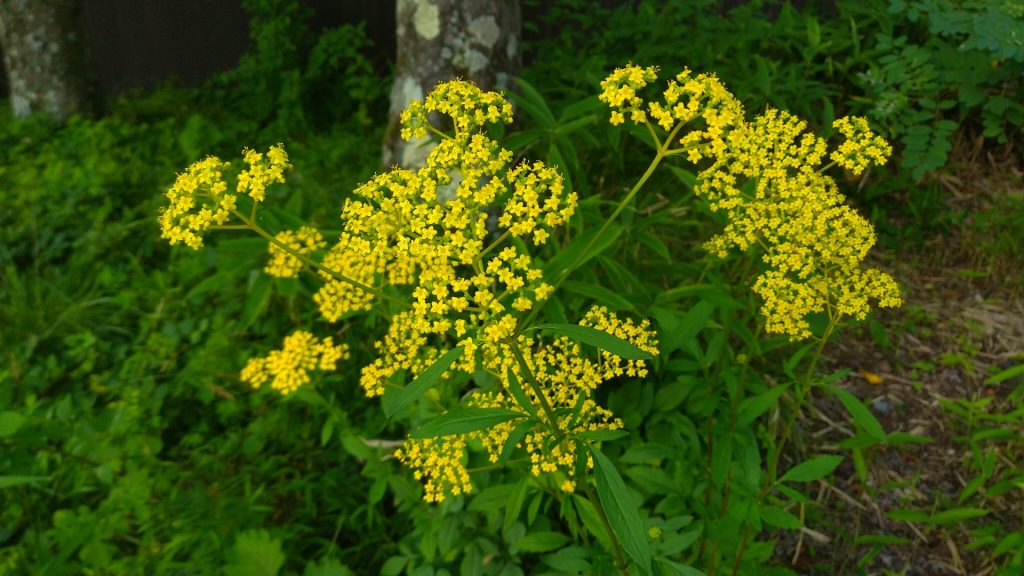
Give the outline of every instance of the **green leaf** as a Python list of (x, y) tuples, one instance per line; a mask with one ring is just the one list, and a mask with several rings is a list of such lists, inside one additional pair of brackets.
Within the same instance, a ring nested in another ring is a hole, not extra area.
[(609, 289), (599, 285), (590, 283), (571, 281), (564, 281), (562, 287), (567, 291), (584, 296), (598, 303), (609, 307), (615, 310), (620, 310), (635, 311), (635, 307), (630, 301)]
[(514, 371), (513, 367), (510, 365), (507, 371), (506, 382), (508, 390), (518, 405), (534, 418), (538, 417), (537, 409), (526, 393)]
[(789, 512), (777, 507), (769, 506), (764, 506), (759, 509), (761, 518), (767, 524), (779, 528), (797, 530), (801, 528), (802, 524), (799, 518)]
[(50, 478), (45, 476), (0, 476), (0, 489), (27, 484), (33, 484), (50, 480)]
[(248, 328), (264, 310), (268, 303), (270, 298), (272, 285), (272, 278), (261, 273), (255, 280), (251, 286), (246, 299), (243, 305), (242, 316), (242, 328)]
[(667, 315), (663, 313), (659, 314), (656, 311), (656, 316), (662, 329), (661, 333), (663, 350), (667, 353), (681, 348), (693, 340), (706, 325), (715, 309), (715, 305), (705, 300), (701, 300), (681, 317), (674, 314)]
[(1020, 364), (1000, 372), (992, 376), (985, 380), (985, 384), (990, 385), (996, 384), (1017, 376), (1024, 375), (1024, 364)]
[(490, 486), (482, 490), (473, 498), (468, 507), (471, 511), (487, 512), (496, 511), (507, 505), (510, 498), (517, 488), (515, 484), (498, 484), (500, 485)]
[(619, 429), (614, 430), (606, 429), (599, 429), (595, 430), (586, 430), (575, 435), (582, 439), (593, 441), (613, 441), (624, 437), (628, 435), (627, 431)]
[(601, 234), (590, 248), (589, 253), (583, 254), (584, 250), (596, 236), (599, 230), (588, 230), (575, 238), (555, 255), (544, 267), (544, 276), (550, 278), (559, 278), (579, 257), (580, 259), (576, 266), (581, 266), (589, 260), (600, 254), (615, 243), (624, 230), (621, 226), (611, 225)]
[(591, 345), (627, 360), (643, 360), (652, 359), (652, 355), (629, 342), (603, 331), (590, 327), (571, 324), (541, 324), (532, 327), (528, 330), (543, 330), (565, 336), (582, 343)]
[(390, 418), (403, 409), (417, 401), (427, 390), (433, 387), (454, 362), (460, 358), (464, 349), (460, 345), (448, 351), (436, 360), (410, 383), (399, 392), (389, 406), (385, 407), (386, 416)]
[(530, 420), (525, 420), (517, 424), (509, 434), (503, 447), (497, 463), (502, 467), (506, 465), (514, 450), (523, 440), (536, 423)]
[(326, 446), (330, 440), (333, 434), (334, 430), (334, 419), (329, 417), (325, 421), (321, 431), (321, 447)]
[(516, 77), (515, 84), (518, 89), (519, 94), (512, 92), (507, 93), (507, 97), (522, 108), (542, 126), (547, 129), (554, 129), (556, 125), (556, 121), (552, 112), (539, 92), (522, 78)]
[(930, 524), (942, 525), (957, 522), (980, 517), (990, 514), (988, 510), (977, 508), (956, 508), (936, 513), (926, 520)]
[(457, 434), (461, 434), (495, 426), (507, 421), (528, 416), (519, 412), (503, 408), (486, 408), (465, 406), (453, 409), (429, 421), (410, 434), (410, 438), (429, 438)]
[(547, 565), (563, 574), (584, 573), (592, 573), (592, 566), (587, 560), (591, 553), (585, 548), (573, 546), (562, 549), (555, 553), (542, 557), (542, 561)]
[(641, 572), (647, 574), (651, 573), (651, 551), (639, 512), (639, 508), (633, 501), (621, 477), (612, 462), (598, 448), (590, 447), (594, 461), (598, 498), (613, 530), (618, 537), (621, 547), (633, 560)]
[(886, 435), (881, 425), (875, 417), (865, 405), (858, 399), (848, 392), (838, 387), (833, 387), (834, 391), (853, 418), (855, 423), (868, 434), (873, 438), (879, 442), (886, 442)]
[(781, 395), (785, 392), (789, 385), (776, 386), (761, 394), (751, 397), (746, 398), (738, 405), (735, 428), (741, 429), (747, 426), (768, 410), (775, 405)]
[(826, 476), (832, 472), (842, 461), (844, 457), (837, 455), (830, 455), (818, 457), (802, 463), (790, 469), (779, 479), (777, 483), (791, 482), (807, 482), (817, 480)]
[(302, 576), (354, 576), (354, 573), (337, 559), (329, 558), (324, 558), (317, 562), (307, 562)]
[(4, 438), (12, 436), (21, 428), (26, 420), (25, 416), (13, 411), (0, 412), (0, 438)]
[(271, 537), (266, 530), (248, 530), (240, 533), (228, 555), (228, 561), (224, 568), (225, 576), (276, 576), (286, 559), (281, 549), (281, 541)]
[(528, 534), (519, 540), (515, 545), (522, 551), (539, 553), (548, 552), (559, 549), (570, 541), (569, 537), (561, 533), (549, 531)]
[(929, 517), (927, 513), (918, 510), (908, 509), (895, 509), (886, 512), (886, 516), (895, 521), (922, 522), (927, 521)]
[(517, 521), (527, 496), (528, 492), (530, 476), (525, 474), (516, 485), (507, 502), (503, 526), (507, 528)]

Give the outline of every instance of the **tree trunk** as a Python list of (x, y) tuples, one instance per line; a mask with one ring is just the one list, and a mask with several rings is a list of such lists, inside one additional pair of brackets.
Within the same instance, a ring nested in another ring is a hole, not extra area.
[(0, 41), (2, 45), (10, 98), (14, 116), (20, 118), (38, 112), (46, 114), (58, 121), (63, 121), (73, 114), (90, 112), (92, 100), (89, 89), (87, 61), (80, 23), (80, 2), (76, 0), (0, 0)]
[(437, 83), (459, 78), (472, 81), (484, 89), (507, 89), (511, 76), (518, 74), (521, 60), (518, 46), (521, 35), (521, 16), (519, 0), (397, 0), (396, 21), (397, 58), (394, 82), (391, 93), (389, 124), (384, 143), (383, 162), (385, 166), (396, 164), (408, 168), (421, 166), (430, 147), (428, 141), (401, 141), (399, 115), (412, 99), (422, 99)]

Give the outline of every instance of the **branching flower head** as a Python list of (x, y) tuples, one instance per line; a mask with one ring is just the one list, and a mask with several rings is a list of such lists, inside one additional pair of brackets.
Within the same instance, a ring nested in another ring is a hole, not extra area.
[(269, 381), (272, 388), (286, 395), (291, 393), (310, 381), (310, 371), (330, 371), (335, 369), (337, 361), (348, 358), (349, 350), (346, 344), (335, 345), (331, 337), (320, 339), (308, 332), (299, 330), (286, 337), (280, 350), (275, 350), (265, 357), (251, 358), (241, 373), (240, 379), (257, 389)]
[(270, 147), (266, 154), (249, 149), (244, 151), (244, 159), (249, 167), (238, 175), (237, 193), (247, 193), (255, 202), (261, 202), (265, 197), (266, 187), (272, 183), (285, 183), (284, 171), (291, 167), (288, 161), (288, 157), (281, 144)]
[(869, 165), (884, 165), (892, 153), (892, 148), (883, 138), (872, 131), (866, 118), (853, 116), (836, 119), (833, 123), (833, 128), (837, 129), (846, 139), (830, 156), (837, 164), (849, 170), (855, 175), (860, 175)]
[(158, 220), (161, 227), (161, 236), (169, 241), (172, 246), (180, 242), (198, 250), (203, 244), (203, 234), (210, 226), (224, 224), (230, 217), (230, 213), (235, 207), (237, 198), (234, 194), (228, 193), (224, 173), (231, 166), (212, 155), (191, 165), (180, 175), (166, 193), (169, 204), (161, 210)]
[[(551, 414), (541, 414), (516, 447), (525, 451), (533, 476), (549, 478), (553, 486), (566, 492), (573, 492), (577, 484), (577, 457), (587, 458), (581, 464), (588, 470), (593, 464), (588, 455), (579, 451), (580, 434), (590, 431), (621, 429), (622, 422), (594, 400), (593, 394), (600, 384), (618, 377), (643, 377), (647, 372), (645, 361), (627, 360), (602, 350), (596, 357), (587, 355), (579, 344), (566, 337), (558, 337), (550, 342), (519, 335), (517, 344), (529, 369), (528, 373), (515, 361), (509, 342), (484, 350), (482, 368), (502, 381), (502, 387), (496, 390), (471, 392), (466, 404), (473, 407), (521, 410), (513, 388), (519, 388), (532, 405), (551, 407)], [(403, 460), (419, 479), (427, 478), (426, 499), (436, 502), (447, 495), (467, 492), (471, 488), (468, 475), (462, 476), (463, 467), (453, 465), (465, 461), (464, 453), (457, 456), (451, 452), (457, 436), (448, 436), (433, 441), (409, 440), (403, 453), (413, 449), (419, 458)], [(658, 354), (656, 337), (646, 320), (640, 323), (624, 319), (602, 307), (596, 307), (587, 312), (579, 325), (596, 328), (616, 336), (653, 355)], [(481, 443), (491, 463), (498, 462), (513, 431), (523, 420), (512, 420), (493, 427), (463, 435), (463, 453), (466, 439)], [(437, 478), (459, 479), (446, 485), (459, 491), (447, 491)], [(525, 385), (530, 377), (535, 379), (537, 387)], [(555, 429), (546, 417), (555, 417)], [(512, 373), (515, 385), (507, 376)]]
[(158, 218), (162, 237), (169, 240), (171, 245), (183, 243), (197, 250), (203, 246), (203, 233), (212, 227), (226, 224), (237, 207), (237, 193), (248, 193), (256, 202), (263, 201), (266, 186), (273, 182), (284, 182), (284, 170), (290, 167), (287, 156), (280, 144), (270, 148), (265, 154), (246, 149), (243, 158), (250, 167), (239, 174), (235, 192), (229, 192), (226, 177), (230, 164), (212, 156), (193, 163), (176, 180), (166, 193), (169, 204), (162, 209)]
[(648, 119), (643, 105), (645, 100), (638, 94), (644, 87), (657, 79), (657, 68), (629, 65), (615, 71), (601, 82), (602, 92), (599, 96), (600, 101), (605, 102), (612, 110), (610, 121), (612, 125), (618, 125), (623, 123), (627, 117), (634, 123), (642, 123)]
[(495, 123), (510, 123), (512, 119), (512, 106), (497, 92), (484, 91), (471, 82), (457, 80), (440, 84), (422, 101), (414, 101), (401, 113), (402, 137), (407, 140), (425, 137), (428, 131), (430, 113), (438, 112), (451, 118), (457, 132), (463, 133)]

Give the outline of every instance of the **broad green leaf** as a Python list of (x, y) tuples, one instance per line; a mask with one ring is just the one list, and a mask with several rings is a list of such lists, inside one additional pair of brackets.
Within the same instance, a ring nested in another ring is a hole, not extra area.
[(561, 573), (566, 574), (582, 573), (586, 574), (592, 572), (592, 565), (586, 560), (592, 555), (588, 549), (576, 546), (572, 546), (561, 549), (557, 552), (542, 557), (542, 562)]
[(791, 482), (807, 482), (820, 479), (831, 473), (842, 461), (844, 457), (837, 455), (831, 455), (827, 456), (821, 456), (802, 463), (795, 466), (786, 472), (778, 481), (778, 483)]
[(573, 340), (599, 348), (622, 358), (630, 360), (645, 360), (653, 358), (651, 354), (639, 348), (633, 344), (606, 332), (590, 327), (571, 324), (541, 324), (530, 328), (529, 330), (542, 330), (570, 337)]
[(668, 353), (680, 348), (692, 341), (706, 325), (715, 309), (715, 305), (705, 300), (702, 300), (680, 317), (673, 311), (666, 312), (659, 309), (655, 314), (660, 324), (662, 345), (663, 350)]
[(801, 528), (802, 524), (799, 518), (789, 512), (777, 507), (771, 506), (764, 506), (759, 509), (761, 519), (768, 525), (779, 528), (797, 530)]
[(633, 561), (641, 573), (648, 575), (651, 571), (651, 549), (639, 513), (639, 508), (633, 501), (621, 477), (612, 462), (598, 449), (591, 447), (595, 469), (598, 498), (612, 528), (616, 535), (622, 548)]
[(764, 393), (751, 397), (746, 398), (738, 405), (735, 427), (740, 430), (753, 422), (760, 416), (776, 404), (781, 395), (785, 392), (789, 384), (771, 387)]
[(461, 434), (495, 426), (514, 419), (527, 417), (527, 415), (519, 412), (503, 408), (487, 408), (464, 406), (449, 411), (429, 421), (410, 434), (410, 438), (430, 438), (457, 434)]
[(433, 387), (454, 362), (460, 358), (464, 349), (460, 345), (448, 351), (436, 360), (410, 383), (401, 390), (385, 411), (388, 418), (415, 402), (429, 389)]
[(547, 531), (528, 534), (519, 540), (516, 545), (521, 551), (540, 553), (556, 550), (562, 547), (570, 541), (569, 537), (558, 532)]
[(248, 328), (264, 310), (268, 303), (270, 298), (272, 285), (272, 278), (264, 274), (260, 274), (255, 280), (250, 288), (249, 292), (243, 305), (242, 316), (242, 328)]
[(224, 568), (225, 576), (276, 576), (286, 559), (282, 551), (281, 541), (271, 537), (266, 530), (248, 530), (239, 533), (235, 542), (228, 554), (228, 561)]
[(0, 412), (0, 438), (4, 438), (12, 436), (21, 428), (26, 420), (25, 416), (17, 412), (11, 411)]
[(879, 442), (886, 442), (886, 435), (881, 425), (875, 417), (865, 405), (858, 399), (848, 392), (838, 387), (833, 387), (834, 391), (853, 418), (855, 423), (868, 434), (873, 438)]
[(473, 498), (468, 507), (469, 510), (483, 512), (496, 511), (507, 505), (508, 501), (518, 486), (514, 484), (501, 484), (490, 486), (482, 490)]

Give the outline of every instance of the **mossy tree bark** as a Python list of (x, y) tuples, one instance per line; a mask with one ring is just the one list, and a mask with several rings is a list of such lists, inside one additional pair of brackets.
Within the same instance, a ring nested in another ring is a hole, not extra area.
[(15, 117), (24, 117), (37, 112), (46, 114), (57, 121), (63, 121), (73, 114), (91, 112), (93, 108), (89, 71), (80, 20), (80, 2), (76, 0), (0, 0), (0, 35), (12, 109)]
[(385, 136), (383, 162), (385, 166), (399, 165), (410, 169), (422, 165), (430, 146), (428, 140), (404, 142), (400, 137), (399, 115), (412, 99), (422, 99), (437, 83), (459, 78), (472, 81), (484, 89), (504, 89), (509, 87), (510, 78), (519, 73), (520, 63), (521, 14), (519, 0), (398, 0), (396, 15), (397, 62), (391, 94), (389, 125)]

